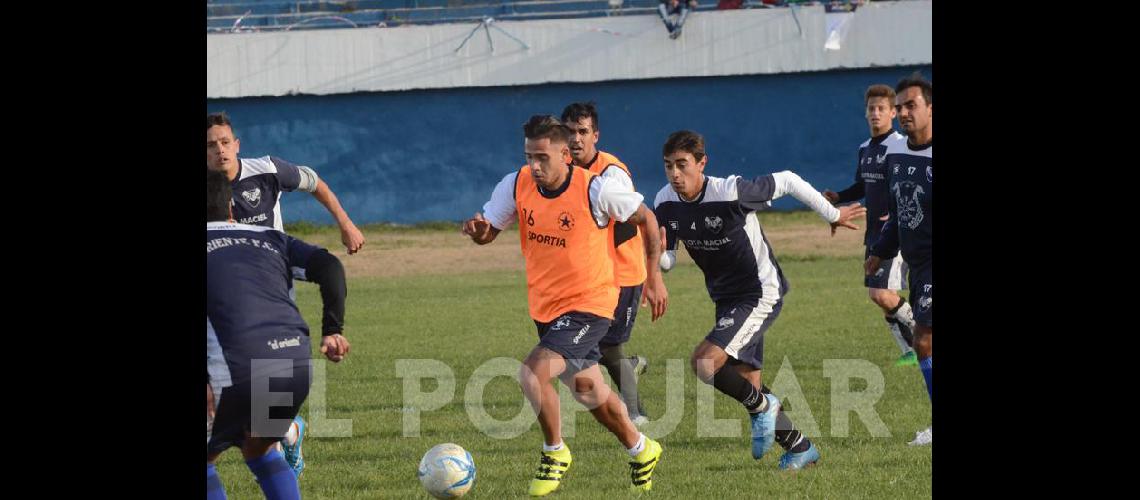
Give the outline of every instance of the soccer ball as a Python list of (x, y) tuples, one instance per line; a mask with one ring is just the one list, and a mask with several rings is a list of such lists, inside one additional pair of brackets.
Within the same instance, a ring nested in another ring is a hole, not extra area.
[(467, 493), (473, 487), (476, 476), (476, 469), (471, 454), (460, 446), (452, 443), (443, 443), (435, 446), (426, 452), (420, 462), (418, 470), (418, 477), (427, 491), (436, 498), (457, 498)]

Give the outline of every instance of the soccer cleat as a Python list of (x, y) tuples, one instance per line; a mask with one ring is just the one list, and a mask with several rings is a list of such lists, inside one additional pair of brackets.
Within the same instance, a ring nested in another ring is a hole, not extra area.
[(752, 454), (755, 459), (760, 459), (771, 447), (774, 442), (777, 416), (780, 406), (779, 400), (773, 394), (762, 394), (768, 401), (768, 408), (766, 412), (750, 413), (752, 440)]
[(820, 454), (814, 443), (811, 443), (808, 449), (799, 453), (785, 452), (778, 463), (781, 470), (798, 470), (810, 465), (815, 464), (820, 458)]
[(918, 362), (916, 354), (914, 351), (910, 351), (903, 355), (893, 364), (897, 367), (917, 366)]
[(645, 448), (629, 462), (631, 470), (631, 478), (632, 484), (631, 489), (638, 491), (649, 491), (652, 487), (652, 474), (659, 462), (663, 450), (661, 446), (658, 442), (646, 437)]
[(304, 468), (304, 461), (302, 453), (302, 443), (306, 424), (302, 417), (299, 415), (294, 418), (292, 425), (296, 425), (296, 440), (294, 444), (290, 446), (283, 438), (280, 442), (285, 460), (295, 474), (298, 479)]
[(670, 36), (671, 39), (675, 39), (679, 37), (681, 34), (681, 27), (676, 27), (671, 31)]
[(560, 487), (562, 480), (572, 461), (571, 453), (564, 443), (560, 450), (551, 452), (542, 451), (540, 464), (533, 479), (531, 480), (528, 491), (529, 496), (544, 496), (552, 493)]
[(649, 364), (649, 360), (645, 357), (640, 355), (634, 355), (629, 358), (634, 367), (634, 372), (636, 376), (640, 376), (647, 372)]
[(932, 443), (932, 427), (928, 427), (928, 428), (922, 431), (917, 432), (914, 440), (908, 443), (908, 445), (913, 446), (921, 446), (928, 445)]

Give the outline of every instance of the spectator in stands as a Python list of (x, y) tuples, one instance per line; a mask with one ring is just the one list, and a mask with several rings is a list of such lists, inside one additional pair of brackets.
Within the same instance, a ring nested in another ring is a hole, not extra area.
[[(658, 11), (670, 34), (670, 38), (675, 39), (680, 36), (682, 27), (691, 9), (697, 8), (697, 0), (660, 0)], [(676, 23), (671, 22), (672, 15), (678, 15)]]
[(743, 7), (743, 0), (719, 0), (717, 6), (717, 10), (724, 10), (739, 9)]

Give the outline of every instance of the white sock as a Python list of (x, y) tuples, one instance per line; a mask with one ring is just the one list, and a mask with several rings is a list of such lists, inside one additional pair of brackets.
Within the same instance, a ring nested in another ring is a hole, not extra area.
[(297, 430), (297, 425), (294, 421), (290, 426), (283, 440), (284, 443), (290, 446), (294, 445), (298, 439)]
[(563, 448), (563, 444), (560, 440), (560, 442), (554, 445), (546, 445), (544, 442), (543, 449), (544, 452), (552, 452), (560, 450)]
[(632, 458), (641, 453), (645, 448), (646, 442), (646, 438), (644, 434), (639, 433), (639, 438), (636, 444), (631, 448), (627, 450)]
[(891, 333), (902, 353), (905, 354), (914, 351), (902, 335), (899, 325), (896, 323), (888, 323), (888, 326)]
[(903, 300), (902, 304), (896, 312), (893, 317), (905, 325), (913, 332), (915, 329), (915, 322), (912, 310), (908, 300)]

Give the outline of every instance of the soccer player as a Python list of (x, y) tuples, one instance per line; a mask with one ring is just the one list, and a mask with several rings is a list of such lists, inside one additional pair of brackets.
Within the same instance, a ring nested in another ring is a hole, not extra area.
[[(834, 204), (846, 203), (866, 198), (867, 224), (864, 241), (866, 247), (865, 258), (870, 255), (870, 246), (878, 236), (887, 217), (888, 191), (887, 187), (886, 140), (897, 140), (904, 137), (892, 129), (892, 121), (896, 115), (894, 108), (895, 91), (888, 85), (878, 84), (868, 88), (865, 94), (865, 116), (872, 136), (859, 147), (854, 184), (838, 193), (828, 190), (824, 190), (824, 196)], [(903, 279), (908, 269), (900, 255), (883, 260), (873, 274), (864, 278), (870, 300), (883, 310), (888, 328), (902, 352), (902, 356), (896, 361), (896, 366), (915, 366), (917, 361), (912, 347), (914, 320), (910, 305), (896, 291), (906, 288)]]
[[(620, 291), (618, 303), (609, 330), (599, 343), (602, 364), (616, 384), (633, 422), (640, 426), (648, 421), (638, 393), (638, 376), (648, 368), (648, 359), (640, 355), (627, 358), (621, 346), (629, 340), (636, 318), (644, 284), (648, 278), (660, 281), (657, 289), (667, 293), (656, 262), (647, 262), (642, 236), (636, 225), (628, 223), (612, 223), (613, 243), (616, 248), (615, 267)], [(573, 131), (569, 147), (573, 165), (584, 168), (595, 174), (629, 186), (631, 190), (635, 190), (628, 167), (611, 154), (597, 150), (596, 145), (600, 135), (597, 110), (593, 102), (569, 104), (560, 115), (563, 123)]]
[[(888, 219), (865, 261), (865, 274), (871, 276), (882, 264), (883, 260), (896, 255), (901, 247), (901, 256), (909, 267), (910, 304), (915, 318), (914, 346), (930, 399), (932, 400), (932, 311), (933, 291), (932, 268), (932, 84), (917, 74), (900, 81), (896, 87), (896, 108), (900, 127), (907, 135), (906, 139), (887, 140), (886, 158), (890, 194), (888, 201)], [(932, 426), (917, 433), (910, 445), (925, 445), (932, 443)]]
[[(663, 449), (659, 443), (638, 432), (620, 398), (608, 388), (596, 363), (601, 358), (598, 343), (608, 332), (620, 290), (615, 281), (611, 221), (638, 224), (643, 234), (649, 258), (656, 260), (660, 255), (660, 233), (652, 212), (642, 203), (643, 197), (626, 184), (572, 166), (569, 145), (573, 133), (554, 116), (535, 115), (524, 125), (526, 165), (506, 175), (498, 184), (481, 212), (464, 222), (462, 231), (480, 245), (492, 242), (502, 230), (517, 218), (527, 277), (529, 312), (537, 327), (539, 340), (520, 367), (519, 380), (524, 394), (536, 412), (545, 439), (540, 464), (527, 492), (533, 496), (544, 496), (556, 490), (573, 459), (561, 436), (559, 395), (549, 381), (556, 376), (573, 391), (575, 399), (588, 408), (596, 420), (614, 434), (630, 454), (632, 489), (646, 491), (652, 488), (652, 475)], [(655, 318), (664, 313), (666, 303), (651, 280), (644, 288)]]
[(350, 255), (360, 250), (365, 242), (363, 235), (341, 206), (338, 199), (325, 182), (319, 178), (314, 170), (306, 166), (295, 165), (280, 158), (269, 156), (254, 159), (238, 158), (240, 142), (233, 132), (230, 119), (223, 113), (214, 113), (207, 116), (207, 165), (210, 169), (224, 171), (233, 184), (235, 220), (239, 223), (271, 227), (283, 232), (280, 204), (280, 192), (299, 190), (308, 192), (327, 209), (336, 221), (341, 233), (342, 241)]
[[(355, 254), (365, 243), (364, 237), (343, 209), (335, 195), (324, 181), (319, 179), (313, 169), (270, 156), (253, 159), (239, 159), (240, 140), (235, 137), (230, 119), (222, 112), (207, 115), (207, 165), (209, 169), (223, 171), (232, 182), (234, 216), (238, 223), (269, 227), (283, 231), (280, 203), (281, 192), (298, 190), (310, 192), (332, 215), (340, 228), (343, 242), (349, 254)], [(306, 424), (302, 417), (298, 416), (280, 444), (287, 461), (299, 478), (304, 467), (301, 448)], [(295, 292), (290, 286), (290, 296), (295, 298)]]
[(225, 499), (225, 493), (214, 465), (218, 456), (231, 446), (240, 447), (245, 461), (268, 499), (300, 499), (296, 476), (274, 445), (286, 432), (308, 394), (311, 369), (309, 330), (288, 292), (293, 274), (300, 273), (320, 285), (326, 326), (320, 350), (329, 359), (337, 363), (349, 353), (350, 345), (342, 334), (328, 332), (343, 318), (346, 290), (343, 268), (338, 259), (323, 249), (308, 244), (270, 228), (232, 223), (230, 182), (222, 172), (207, 170), (207, 227), (206, 238), (207, 264), (207, 498)]
[(688, 253), (704, 274), (707, 290), (714, 303), (717, 319), (711, 330), (696, 347), (691, 358), (692, 367), (700, 380), (742, 403), (751, 418), (752, 454), (755, 459), (762, 458), (775, 440), (786, 450), (779, 462), (780, 469), (800, 469), (821, 459), (817, 447), (793, 425), (781, 408), (780, 401), (761, 382), (764, 335), (781, 311), (788, 285), (754, 212), (770, 207), (770, 201), (789, 194), (814, 210), (831, 223), (833, 232), (837, 227), (858, 228), (849, 221), (864, 214), (865, 210), (858, 204), (835, 208), (810, 185), (790, 170), (749, 179), (733, 175), (725, 178), (707, 176), (703, 173), (708, 161), (703, 136), (683, 129), (670, 135), (663, 147), (665, 174), (669, 183), (658, 192), (655, 201), (656, 217), (664, 224), (667, 238), (663, 268), (671, 267), (678, 241), (683, 242)]

